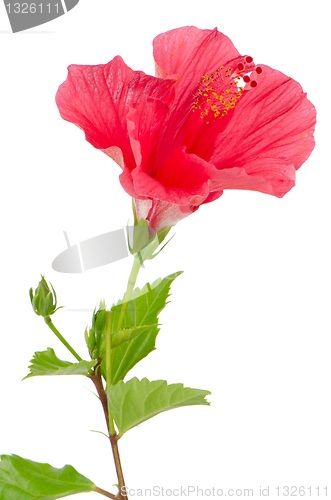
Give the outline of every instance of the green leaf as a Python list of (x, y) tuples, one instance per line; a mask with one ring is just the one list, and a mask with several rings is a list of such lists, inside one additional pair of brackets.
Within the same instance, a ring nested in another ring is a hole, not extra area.
[(40, 463), (25, 459), (15, 455), (1, 455), (0, 470), (0, 500), (52, 500), (79, 493), (95, 491), (96, 487), (93, 482), (81, 475), (71, 465), (66, 465), (61, 469), (55, 468), (47, 464)]
[(127, 328), (123, 328), (114, 332), (111, 337), (111, 343), (113, 349), (124, 343), (132, 340), (141, 334), (154, 327), (157, 326), (157, 323), (153, 325), (144, 325), (135, 327)]
[(174, 384), (168, 385), (165, 380), (149, 381), (146, 377), (140, 381), (135, 377), (126, 382), (121, 381), (115, 385), (110, 387), (107, 392), (108, 402), (111, 411), (118, 429), (120, 437), (126, 432), (134, 427), (160, 413), (172, 409), (184, 406), (197, 405), (209, 405), (210, 403), (204, 399), (211, 392), (197, 389), (184, 388), (182, 384)]
[[(112, 350), (112, 381), (114, 385), (119, 381), (124, 379), (129, 370), (155, 349), (155, 343), (156, 337), (159, 331), (158, 324), (158, 315), (166, 305), (171, 283), (183, 272), (178, 272), (170, 275), (162, 280), (160, 278), (151, 285), (148, 282), (142, 289), (136, 288), (133, 292), (127, 308), (122, 326), (124, 328), (129, 328), (147, 325), (151, 325), (146, 331), (130, 341), (123, 344)], [(122, 301), (118, 301), (120, 302), (112, 307), (112, 334), (116, 331), (119, 318), (122, 306)], [(102, 367), (102, 372), (105, 377), (105, 364), (103, 360)]]
[(97, 360), (89, 361), (81, 361), (77, 363), (73, 363), (59, 359), (52, 348), (47, 348), (47, 351), (35, 352), (31, 362), (32, 364), (29, 366), (30, 372), (23, 380), (34, 376), (57, 375), (88, 375), (93, 367), (97, 364)]

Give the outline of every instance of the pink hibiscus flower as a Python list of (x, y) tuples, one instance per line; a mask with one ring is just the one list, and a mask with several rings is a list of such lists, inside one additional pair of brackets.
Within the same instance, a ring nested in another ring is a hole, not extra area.
[(294, 186), (296, 171), (309, 156), (314, 148), (313, 132), (316, 120), (316, 111), (299, 84), (289, 77), (265, 65), (255, 65), (251, 56), (241, 56), (228, 37), (216, 30), (203, 30), (193, 27), (184, 27), (167, 32), (156, 37), (153, 42), (156, 65), (156, 77), (131, 70), (118, 55), (106, 65), (87, 66), (71, 65), (68, 69), (68, 76), (57, 92), (56, 101), (62, 117), (83, 129), (87, 140), (114, 160), (121, 168), (120, 183), (127, 193), (134, 198), (138, 220), (145, 217), (152, 232), (171, 226), (196, 210), (200, 205), (218, 199), (225, 189), (238, 189), (253, 190), (282, 197)]

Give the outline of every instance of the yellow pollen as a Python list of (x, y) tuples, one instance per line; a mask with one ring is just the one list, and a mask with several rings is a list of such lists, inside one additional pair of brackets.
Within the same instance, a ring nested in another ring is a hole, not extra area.
[[(238, 99), (242, 96), (243, 87), (238, 87), (239, 77), (236, 77), (233, 68), (228, 68), (224, 70), (222, 66), (213, 73), (203, 75), (199, 82), (199, 87), (193, 95), (194, 99), (193, 104), (193, 110), (200, 109), (200, 118), (204, 118), (211, 111), (215, 119), (219, 116), (225, 116), (229, 110), (234, 108)], [(223, 92), (223, 95), (217, 93), (219, 91)]]

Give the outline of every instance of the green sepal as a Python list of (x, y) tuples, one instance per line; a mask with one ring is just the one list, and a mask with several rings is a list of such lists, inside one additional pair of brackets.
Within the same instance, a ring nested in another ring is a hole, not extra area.
[(154, 259), (173, 237), (168, 240), (158, 252), (154, 253), (167, 236), (172, 227), (172, 226), (165, 228), (155, 235), (154, 237), (150, 238), (149, 242), (139, 251), (139, 257), (142, 263), (143, 261)]
[[(133, 232), (133, 242), (132, 249), (129, 245), (130, 252), (134, 255), (148, 245), (150, 241), (149, 228), (148, 222), (142, 218), (139, 223), (135, 224)], [(128, 240), (129, 242), (129, 237)]]
[(131, 254), (136, 255), (138, 252), (141, 263), (147, 260), (153, 259), (166, 245), (170, 240), (156, 253), (154, 252), (157, 248), (165, 239), (172, 227), (172, 225), (163, 229), (153, 236), (150, 235), (149, 226), (149, 221), (143, 218), (138, 221), (133, 199), (132, 204), (134, 217), (133, 240), (133, 246), (130, 245), (129, 230), (127, 225), (127, 241), (129, 250)]
[(29, 366), (30, 372), (23, 380), (35, 376), (44, 376), (67, 375), (88, 375), (92, 373), (92, 368), (97, 364), (97, 360), (87, 361), (81, 361), (77, 363), (73, 363), (59, 359), (52, 348), (47, 348), (46, 351), (35, 352), (31, 362), (32, 364)]
[(1, 455), (0, 470), (0, 500), (54, 500), (79, 493), (96, 491), (96, 487), (94, 483), (79, 473), (71, 465), (66, 465), (61, 469), (52, 467), (48, 464), (35, 462), (15, 455)]
[[(129, 371), (141, 360), (154, 350), (156, 337), (159, 331), (158, 316), (167, 303), (171, 283), (183, 272), (181, 271), (172, 274), (165, 278), (156, 280), (151, 286), (148, 282), (142, 289), (138, 288), (134, 289), (127, 307), (122, 325), (122, 328), (127, 329), (134, 327), (140, 327), (146, 325), (150, 325), (148, 329), (136, 337), (112, 350), (112, 383), (115, 384), (124, 378)], [(112, 313), (112, 333), (116, 332), (123, 301), (120, 300), (117, 305), (113, 305), (111, 309)], [(106, 378), (105, 360), (103, 360), (101, 365), (102, 375)]]
[[(156, 253), (153, 253), (149, 259), (151, 260), (155, 258), (168, 244), (173, 238), (176, 235), (174, 234)], [(169, 229), (166, 234), (168, 234), (169, 230), (170, 232), (171, 226), (170, 228), (166, 228)]]
[(119, 438), (126, 432), (134, 427), (160, 413), (179, 407), (197, 405), (207, 405), (211, 404), (205, 398), (211, 392), (203, 390), (189, 388), (185, 388), (182, 384), (174, 384), (168, 385), (165, 380), (150, 381), (146, 378), (139, 380), (135, 377), (126, 382), (121, 381), (107, 389), (108, 404), (119, 432)]
[(134, 217), (134, 225), (136, 226), (138, 223), (137, 215), (136, 213), (134, 201), (134, 198), (132, 198), (132, 206)]
[(172, 226), (170, 226), (165, 228), (156, 234), (158, 235), (157, 236), (159, 244), (160, 245), (164, 240), (172, 228)]

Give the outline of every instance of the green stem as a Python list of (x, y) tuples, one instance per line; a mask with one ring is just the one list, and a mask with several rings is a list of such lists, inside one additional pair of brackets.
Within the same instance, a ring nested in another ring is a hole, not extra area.
[(131, 297), (137, 278), (140, 269), (142, 264), (138, 256), (135, 256), (130, 276), (128, 282), (127, 289), (124, 295), (123, 302), (117, 326), (117, 330), (120, 330), (122, 326), (127, 308), (128, 307), (128, 303)]
[[(112, 334), (111, 329), (111, 320), (112, 312), (107, 310), (105, 314), (106, 328), (106, 389), (109, 389), (112, 384), (112, 365), (111, 338)], [(113, 417), (108, 404), (109, 431), (111, 437), (116, 435), (113, 418)]]
[(73, 355), (79, 362), (83, 360), (82, 359), (70, 345), (64, 338), (56, 328), (52, 322), (51, 318), (48, 316), (44, 318), (45, 322), (57, 337)]

